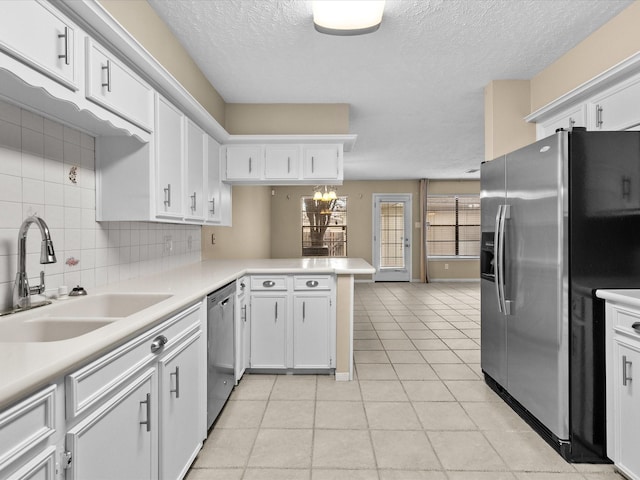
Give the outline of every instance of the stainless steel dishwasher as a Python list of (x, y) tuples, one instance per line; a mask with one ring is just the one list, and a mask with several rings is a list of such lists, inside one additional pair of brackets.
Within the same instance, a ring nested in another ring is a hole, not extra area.
[(222, 409), (230, 394), (234, 384), (235, 339), (234, 334), (235, 302), (236, 284), (233, 282), (207, 296), (207, 364), (208, 368), (207, 379), (207, 423), (209, 429)]

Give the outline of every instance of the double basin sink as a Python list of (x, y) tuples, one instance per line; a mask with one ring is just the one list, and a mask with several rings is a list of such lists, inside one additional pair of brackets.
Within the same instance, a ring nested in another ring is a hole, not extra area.
[(20, 343), (64, 341), (83, 335), (126, 318), (171, 297), (173, 295), (154, 293), (106, 293), (73, 298), (45, 307), (36, 309), (41, 315), (26, 320), (20, 315), (8, 317), (0, 321), (0, 342)]

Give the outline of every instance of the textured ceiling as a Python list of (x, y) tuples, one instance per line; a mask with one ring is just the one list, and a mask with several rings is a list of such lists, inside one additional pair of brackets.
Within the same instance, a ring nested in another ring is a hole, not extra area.
[(359, 136), (354, 151), (345, 154), (345, 179), (478, 178), (478, 174), (464, 174), (467, 169), (478, 168), (484, 156), (483, 89), (493, 79), (530, 79), (630, 4), (632, 0), (461, 0), (387, 1), (382, 25), (376, 33), (353, 37), (340, 37), (318, 34), (313, 27), (310, 2), (299, 0), (149, 0), (150, 4), (167, 23), (227, 103), (347, 103), (351, 105), (350, 130)]

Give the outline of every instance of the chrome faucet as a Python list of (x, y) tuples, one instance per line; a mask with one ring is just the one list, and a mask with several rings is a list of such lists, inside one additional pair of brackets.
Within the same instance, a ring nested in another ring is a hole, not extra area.
[(27, 309), (51, 303), (47, 301), (32, 303), (31, 295), (42, 294), (45, 292), (44, 270), (40, 272), (40, 285), (30, 288), (26, 272), (26, 243), (28, 228), (34, 223), (39, 227), (42, 238), (40, 262), (42, 264), (56, 263), (56, 258), (48, 227), (44, 220), (37, 216), (33, 215), (25, 219), (20, 228), (18, 236), (18, 267), (13, 294), (13, 304), (15, 309)]

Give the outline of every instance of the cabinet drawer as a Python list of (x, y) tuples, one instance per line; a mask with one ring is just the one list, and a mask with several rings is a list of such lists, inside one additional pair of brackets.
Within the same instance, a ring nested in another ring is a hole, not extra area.
[[(199, 303), (166, 321), (96, 360), (66, 377), (66, 402), (67, 418), (73, 418), (91, 408), (98, 402), (121, 386), (135, 373), (164, 350), (179, 342), (189, 334), (201, 327)], [(157, 351), (152, 351), (152, 344), (161, 337), (165, 337), (165, 342)]]
[(637, 337), (640, 341), (640, 312), (634, 312), (613, 307), (613, 325), (616, 331), (625, 333)]
[(56, 446), (50, 446), (32, 459), (18, 470), (9, 476), (7, 480), (51, 480), (55, 479), (56, 467)]
[(0, 414), (0, 471), (9, 463), (50, 436), (55, 432), (55, 425), (54, 414), (56, 385), (51, 385)]
[(126, 67), (109, 52), (87, 37), (87, 51), (86, 70), (87, 74), (86, 87), (86, 98), (98, 104), (149, 132), (153, 129), (153, 90), (136, 75)]
[(280, 276), (262, 275), (255, 275), (251, 277), (251, 291), (260, 290), (287, 290), (287, 277), (284, 275)]
[(306, 276), (294, 276), (294, 290), (331, 290), (332, 278), (329, 274), (327, 275), (309, 276), (305, 275)]

